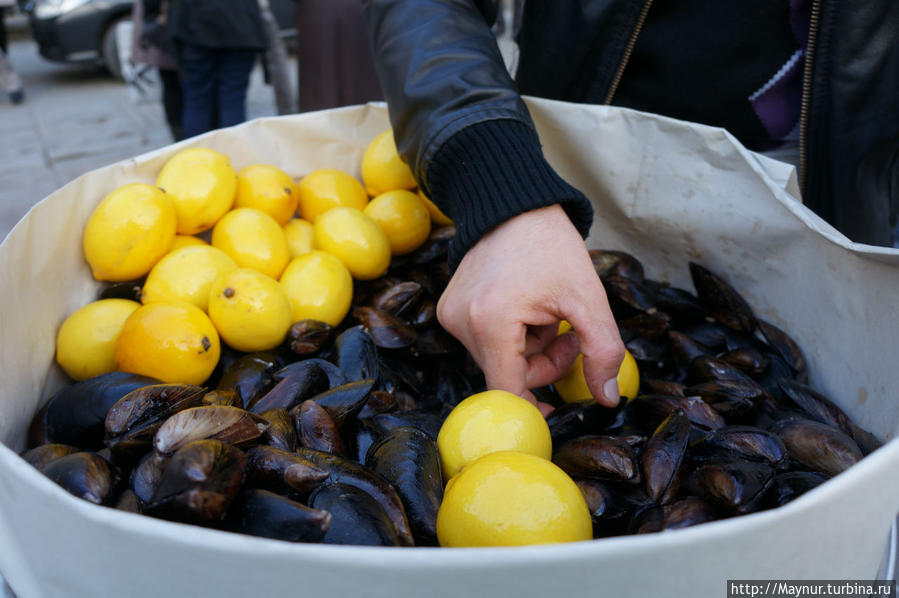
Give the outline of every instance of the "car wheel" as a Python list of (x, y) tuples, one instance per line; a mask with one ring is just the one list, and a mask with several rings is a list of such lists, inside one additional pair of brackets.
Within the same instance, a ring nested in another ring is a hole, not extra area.
[(123, 70), (122, 59), (125, 58), (126, 60), (130, 58), (130, 48), (120, 48), (120, 41), (126, 36), (130, 43), (130, 35), (124, 36), (118, 31), (122, 25), (131, 25), (131, 18), (127, 15), (125, 15), (112, 19), (104, 30), (101, 39), (101, 54), (103, 65), (110, 74), (115, 78), (119, 80), (123, 80)]

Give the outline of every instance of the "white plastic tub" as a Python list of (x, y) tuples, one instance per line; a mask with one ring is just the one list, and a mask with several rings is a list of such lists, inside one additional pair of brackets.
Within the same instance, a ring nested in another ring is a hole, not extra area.
[[(429, 598), (469, 596), (725, 596), (727, 579), (870, 579), (876, 576), (899, 503), (899, 442), (891, 442), (849, 470), (783, 508), (672, 532), (563, 545), (505, 549), (389, 549), (293, 544), (177, 524), (99, 507), (72, 497), (18, 458), (31, 416), (63, 380), (53, 363), (55, 331), (65, 316), (94, 297), (97, 288), (81, 255), (81, 231), (93, 207), (111, 190), (130, 181), (152, 182), (163, 162), (179, 148), (201, 144), (229, 154), (236, 168), (254, 162), (273, 162), (295, 177), (322, 166), (357, 172), (366, 143), (389, 126), (383, 106), (367, 106), (256, 121), (88, 173), (38, 204), (0, 246), (0, 350), (4, 373), (0, 398), (0, 568), (19, 597), (176, 596), (425, 596)], [(625, 249), (642, 258), (649, 276), (690, 288), (687, 260), (696, 260), (724, 275), (748, 298), (758, 314), (785, 328), (799, 341), (810, 363), (813, 385), (832, 397), (862, 426), (887, 439), (896, 434), (899, 411), (895, 349), (899, 328), (895, 297), (899, 288), (899, 251), (852, 245), (784, 192), (790, 172), (748, 153), (723, 131), (618, 109), (529, 101), (547, 156), (562, 174), (596, 201), (597, 215), (589, 241), (590, 246)]]

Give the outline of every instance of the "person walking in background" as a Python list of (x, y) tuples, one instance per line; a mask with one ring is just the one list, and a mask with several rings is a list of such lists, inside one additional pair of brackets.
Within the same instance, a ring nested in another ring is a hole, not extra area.
[(298, 66), (299, 110), (303, 112), (364, 103), (384, 99), (376, 76), (371, 51), (368, 42), (362, 6), (359, 0), (297, 0), (296, 22), (298, 35), (297, 62)]
[[(188, 138), (221, 127), (233, 126), (246, 120), (246, 97), (250, 74), (258, 54), (268, 48), (258, 0), (178, 0), (169, 5), (167, 12), (167, 28), (175, 42), (183, 92), (183, 137)], [(144, 0), (146, 19), (154, 18), (161, 13), (161, 0)]]
[(24, 99), (24, 89), (20, 78), (18, 74), (14, 69), (8, 59), (8, 44), (5, 20), (6, 9), (15, 6), (15, 0), (0, 0), (0, 88), (3, 88), (9, 96), (12, 103), (17, 104), (21, 103)]
[(165, 115), (173, 140), (180, 141), (183, 137), (182, 125), (183, 97), (174, 43), (165, 24), (164, 14), (165, 2), (162, 3), (162, 9), (157, 17), (149, 21), (144, 18), (144, 0), (135, 0), (133, 5), (132, 20), (134, 27), (132, 57), (133, 63), (148, 65), (157, 69), (162, 86), (162, 102)]

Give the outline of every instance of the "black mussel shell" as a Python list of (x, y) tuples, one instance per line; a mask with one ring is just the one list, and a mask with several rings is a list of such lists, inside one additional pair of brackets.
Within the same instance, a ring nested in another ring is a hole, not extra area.
[(784, 331), (767, 321), (758, 319), (757, 322), (759, 331), (765, 340), (784, 361), (795, 374), (798, 379), (805, 380), (808, 378), (808, 370), (807, 363), (803, 354), (797, 343), (788, 335)]
[(436, 442), (433, 438), (416, 428), (401, 427), (386, 435), (370, 448), (365, 464), (393, 485), (403, 502), (417, 545), (437, 546), (436, 520), (438, 511), (443, 497), (443, 482)]
[(78, 448), (72, 446), (59, 443), (49, 443), (33, 448), (22, 453), (21, 457), (28, 463), (39, 470), (53, 461), (62, 457), (79, 452)]
[(755, 318), (751, 308), (746, 300), (727, 282), (716, 274), (694, 262), (689, 262), (689, 269), (697, 296), (702, 304), (715, 319), (731, 329), (751, 333), (755, 327)]
[(310, 359), (296, 362), (284, 367), (278, 374), (280, 379), (274, 387), (256, 401), (250, 404), (248, 409), (252, 412), (258, 414), (271, 409), (280, 408), (289, 410), (311, 397), (329, 388), (329, 382), (327, 374), (321, 366), (321, 360)]
[(273, 373), (282, 366), (275, 352), (267, 351), (246, 354), (239, 358), (226, 368), (218, 382), (217, 389), (222, 390), (235, 390), (241, 402), (240, 406), (245, 408), (257, 400), (266, 393), (273, 383)]
[(336, 364), (346, 377), (347, 381), (354, 381), (366, 379), (379, 379), (379, 365), (378, 352), (373, 339), (362, 325), (349, 328), (335, 338), (335, 347)]
[(329, 512), (311, 508), (285, 497), (263, 489), (243, 490), (232, 505), (223, 526), (230, 530), (257, 536), (295, 542), (318, 542), (322, 540), (330, 525), (332, 517)]
[(98, 449), (103, 447), (106, 415), (114, 404), (128, 393), (141, 387), (160, 383), (159, 380), (134, 374), (116, 371), (85, 380), (63, 389), (51, 398), (44, 415), (49, 442), (68, 444), (84, 449)]
[(205, 439), (187, 443), (176, 452), (166, 466), (147, 511), (156, 516), (188, 522), (210, 522), (222, 519), (241, 488), (247, 459), (242, 451), (218, 440)]
[(443, 418), (433, 412), (416, 409), (397, 413), (379, 414), (373, 417), (369, 420), (374, 430), (380, 434), (387, 434), (398, 428), (409, 426), (417, 428), (421, 430), (433, 438), (436, 439), (443, 422)]
[(371, 300), (371, 307), (396, 317), (406, 317), (415, 311), (423, 294), (422, 286), (418, 282), (408, 281), (403, 281), (386, 288), (374, 295)]
[(771, 482), (775, 470), (766, 464), (748, 461), (735, 461), (731, 462), (708, 464), (697, 467), (688, 479), (687, 486), (690, 490), (713, 503), (733, 511), (746, 512), (753, 510), (759, 498), (763, 496)]
[(646, 490), (648, 495), (656, 502), (661, 502), (663, 497), (674, 481), (684, 461), (691, 426), (689, 420), (681, 410), (675, 410), (660, 424), (651, 437), (647, 440), (640, 457)]
[(294, 323), (289, 329), (287, 334), (286, 341), (289, 348), (295, 353), (302, 356), (307, 356), (317, 353), (323, 348), (329, 344), (333, 336), (333, 327), (326, 323), (317, 320), (305, 319)]
[(168, 418), (157, 431), (153, 440), (153, 446), (158, 453), (170, 455), (189, 443), (203, 439), (215, 439), (240, 448), (258, 442), (270, 425), (264, 418), (235, 407), (219, 406), (204, 406), (183, 410)]
[(386, 546), (399, 546), (400, 542), (394, 526), (379, 502), (367, 493), (357, 487), (339, 483), (328, 483), (317, 488), (309, 498), (309, 503), (312, 508), (328, 512), (332, 516), (329, 527), (321, 541), (330, 544)]
[(830, 479), (821, 473), (801, 471), (791, 471), (778, 474), (774, 477), (766, 498), (771, 508), (781, 506), (790, 502), (799, 496)]
[(245, 486), (252, 488), (262, 488), (281, 494), (295, 493), (304, 496), (327, 479), (328, 472), (306, 459), (292, 452), (265, 445), (254, 446), (246, 452), (247, 460)]
[(644, 269), (641, 262), (637, 258), (630, 254), (622, 251), (612, 250), (590, 250), (589, 254), (594, 267), (599, 277), (604, 280), (610, 276), (616, 276), (641, 282), (644, 280)]
[(617, 408), (610, 408), (601, 405), (594, 400), (590, 400), (567, 403), (557, 408), (547, 416), (546, 421), (549, 427), (553, 443), (557, 445), (580, 436), (601, 434), (607, 428), (620, 422), (623, 408), (623, 401)]
[(259, 415), (270, 424), (264, 435), (264, 443), (270, 446), (288, 451), (294, 451), (298, 443), (297, 433), (293, 421), (288, 411), (282, 408), (275, 408), (263, 412)]
[(816, 421), (800, 419), (788, 419), (775, 422), (770, 430), (781, 438), (791, 458), (814, 470), (833, 476), (840, 473), (863, 458), (863, 454), (853, 439), (839, 429)]
[[(365, 404), (376, 382), (372, 379), (363, 379), (344, 384), (330, 389), (310, 397), (309, 399), (325, 409), (329, 413), (337, 428), (341, 427), (347, 419), (355, 416)], [(294, 417), (296, 422), (296, 413)]]
[(102, 504), (107, 500), (114, 485), (113, 472), (108, 462), (103, 458), (95, 453), (85, 452), (77, 452), (56, 459), (45, 465), (40, 471), (46, 476), (74, 496), (96, 504)]
[(789, 456), (783, 443), (778, 436), (768, 431), (756, 427), (735, 425), (725, 427), (712, 431), (701, 440), (691, 445), (690, 454), (694, 460), (706, 462), (710, 461), (745, 460), (764, 462), (778, 469), (787, 468)]
[(313, 449), (341, 456), (346, 456), (344, 445), (334, 420), (326, 409), (312, 400), (306, 400), (294, 410), (295, 424), (302, 446)]
[(360, 464), (338, 456), (305, 448), (297, 448), (297, 454), (329, 473), (327, 483), (342, 484), (352, 486), (374, 498), (384, 511), (393, 526), (401, 544), (409, 546), (414, 545), (413, 537), (407, 516), (401, 500), (393, 486), (380, 475)]
[(553, 454), (553, 462), (571, 476), (604, 480), (636, 483), (640, 481), (640, 471), (635, 452), (632, 446), (616, 436), (580, 436), (562, 444)]
[(167, 465), (170, 460), (170, 457), (159, 455), (154, 452), (150, 452), (141, 459), (132, 471), (130, 482), (130, 488), (135, 494), (143, 506), (150, 503), (154, 495)]

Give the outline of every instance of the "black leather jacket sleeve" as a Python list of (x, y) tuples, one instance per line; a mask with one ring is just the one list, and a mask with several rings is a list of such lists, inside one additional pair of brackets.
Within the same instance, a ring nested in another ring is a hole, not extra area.
[(592, 222), (592, 208), (584, 196), (561, 179), (544, 159), (532, 120), (504, 63), (488, 21), (495, 13), (495, 3), (479, 4), (470, 0), (363, 0), (376, 70), (387, 103), (398, 149), (423, 189), (439, 207), (453, 219), (458, 230), (449, 255), (452, 267), (482, 235), (507, 219), (529, 210), (556, 204), (562, 204), (578, 229), (585, 237)]

